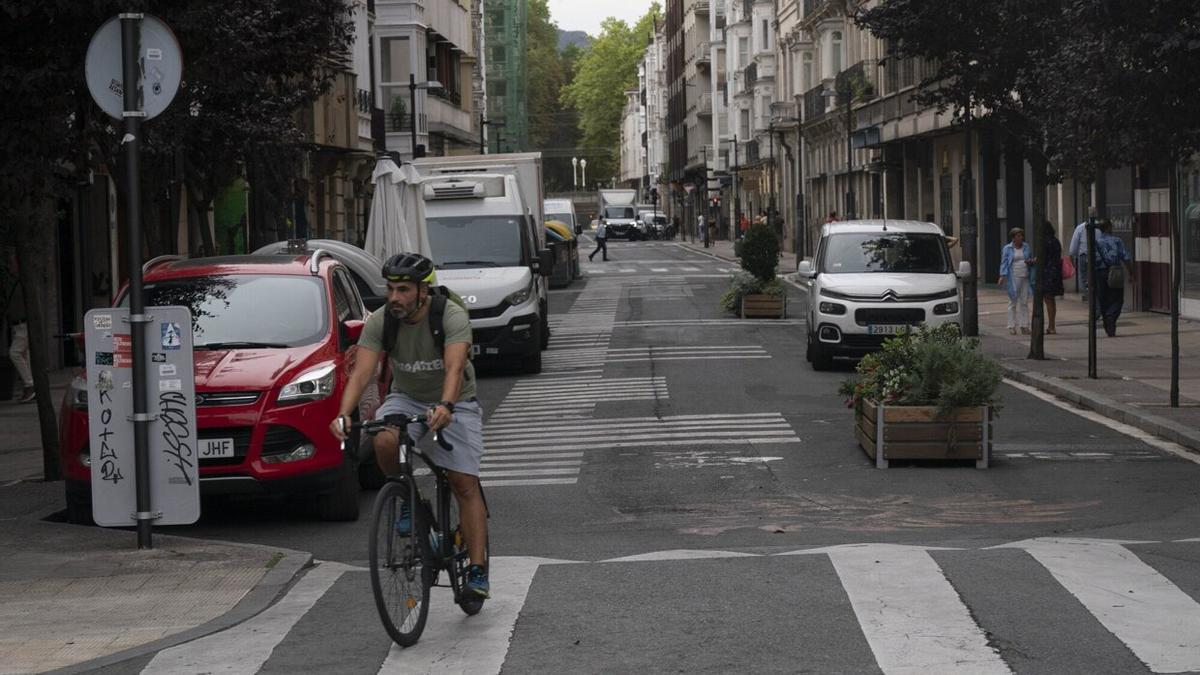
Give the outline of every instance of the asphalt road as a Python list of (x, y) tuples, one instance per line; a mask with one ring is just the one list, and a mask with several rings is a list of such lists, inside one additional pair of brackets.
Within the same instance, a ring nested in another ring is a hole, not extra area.
[[(717, 307), (732, 265), (667, 243), (613, 243), (608, 263), (584, 261), (585, 282), (552, 294), (554, 334), (543, 375), (529, 378), (481, 367), (480, 394), (487, 412), (485, 482), (491, 514), (494, 598), (478, 617), (466, 618), (442, 595), (436, 596), (426, 634), (414, 649), (394, 649), (377, 621), (365, 570), (367, 517), (346, 525), (315, 522), (284, 504), (241, 502), (209, 506), (201, 523), (171, 533), (308, 550), (323, 562), (296, 585), (293, 598), (246, 625), (115, 668), (107, 672), (506, 672), (1138, 673), (1200, 671), (1200, 465), (1006, 384), (992, 467), (919, 463), (877, 470), (853, 441), (852, 416), (835, 391), (852, 372), (814, 373), (804, 361), (803, 293), (793, 290), (789, 320), (736, 321)], [(364, 514), (374, 494), (362, 493)]]

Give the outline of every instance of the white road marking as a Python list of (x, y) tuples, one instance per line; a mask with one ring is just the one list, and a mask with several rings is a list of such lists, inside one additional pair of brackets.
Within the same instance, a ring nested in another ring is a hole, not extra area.
[(344, 573), (355, 569), (335, 562), (323, 562), (303, 576), (281, 600), (250, 620), (202, 638), (161, 651), (147, 664), (141, 673), (207, 673), (248, 674), (256, 673), (268, 659), (274, 649), (295, 625)]
[[(518, 455), (510, 455), (506, 453), (493, 453), (489, 451), (484, 454), (482, 461), (484, 463), (497, 463), (497, 467), (504, 463), (518, 461), (527, 461), (530, 457)], [(549, 453), (537, 455), (542, 459), (549, 459), (554, 460), (583, 458), (583, 452), (571, 452), (569, 453)]]
[(1022, 548), (1037, 560), (1111, 632), (1154, 672), (1171, 673), (1200, 670), (1200, 605), (1167, 579), (1118, 542), (1103, 540), (1041, 538), (1004, 545), (998, 548)]
[(937, 564), (926, 550), (897, 546), (862, 546), (858, 547), (838, 547), (828, 553), (879, 666), (887, 674), (921, 675), (926, 673), (969, 672), (974, 674), (1011, 673), (999, 655), (987, 642), (987, 638)]
[[(652, 447), (717, 445), (726, 446), (771, 444), (776, 445), (801, 443), (800, 439), (794, 435), (746, 438), (711, 438), (706, 436), (679, 440), (654, 440), (646, 439), (629, 442), (609, 442), (591, 441), (578, 444), (564, 443), (560, 445), (547, 446), (560, 451), (587, 451), (591, 450)], [(506, 452), (538, 452), (538, 449), (527, 444), (515, 444), (506, 448)]]
[(481, 485), (484, 487), (509, 487), (530, 486), (553, 485), (573, 485), (578, 483), (578, 478), (552, 478), (548, 479), (542, 478), (489, 480), (481, 478)]
[(543, 558), (498, 556), (491, 559), (489, 576), (492, 598), (485, 603), (482, 612), (470, 618), (454, 606), (449, 588), (434, 588), (430, 602), (430, 614), (420, 642), (405, 650), (394, 644), (378, 672), (382, 674), (403, 673), (471, 673), (475, 675), (500, 672), (510, 645), (515, 624), (537, 570), (541, 565), (570, 562)]
[(1138, 428), (1117, 421), (1095, 412), (1078, 408), (1050, 394), (1018, 382), (1005, 378), (1004, 383), (1091, 421), (1099, 423), (1111, 429), (1166, 452), (1200, 465), (1200, 454), (1192, 452), (1180, 445), (1161, 439)]
[(742, 552), (718, 550), (708, 550), (674, 549), (627, 556), (596, 561), (600, 563), (631, 562), (653, 562), (687, 560), (761, 557), (761, 554)]

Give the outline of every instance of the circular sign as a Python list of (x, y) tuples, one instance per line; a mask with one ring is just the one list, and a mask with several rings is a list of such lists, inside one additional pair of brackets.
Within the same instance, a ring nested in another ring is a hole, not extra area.
[[(171, 102), (178, 91), (182, 73), (182, 52), (174, 34), (161, 20), (145, 14), (141, 20), (139, 57), (140, 65), (140, 108), (148, 119), (159, 115)], [(92, 97), (105, 113), (120, 121), (124, 113), (121, 23), (120, 17), (113, 17), (103, 24), (94, 35), (88, 47), (85, 65), (85, 78)]]

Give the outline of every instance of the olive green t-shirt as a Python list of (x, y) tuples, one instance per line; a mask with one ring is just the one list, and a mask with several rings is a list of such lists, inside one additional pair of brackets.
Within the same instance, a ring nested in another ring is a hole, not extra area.
[[(427, 315), (415, 324), (401, 323), (394, 346), (389, 355), (392, 369), (392, 391), (402, 393), (422, 402), (436, 402), (441, 400), (445, 375), (444, 355), (436, 348)], [(472, 342), (468, 312), (452, 300), (445, 303), (443, 322), (446, 345)], [(382, 351), (386, 306), (371, 314), (357, 343), (362, 347), (377, 352)], [(473, 364), (468, 360), (464, 370), (465, 379), (459, 397), (459, 401), (475, 397), (476, 391)]]

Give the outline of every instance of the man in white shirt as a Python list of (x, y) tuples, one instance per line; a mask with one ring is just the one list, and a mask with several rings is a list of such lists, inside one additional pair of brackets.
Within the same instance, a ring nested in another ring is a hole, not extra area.
[(1087, 302), (1088, 296), (1087, 247), (1087, 225), (1090, 219), (1096, 217), (1096, 209), (1092, 207), (1089, 211), (1089, 219), (1082, 222), (1077, 225), (1072, 235), (1068, 249), (1068, 254), (1076, 263), (1077, 272), (1083, 288), (1082, 301)]

